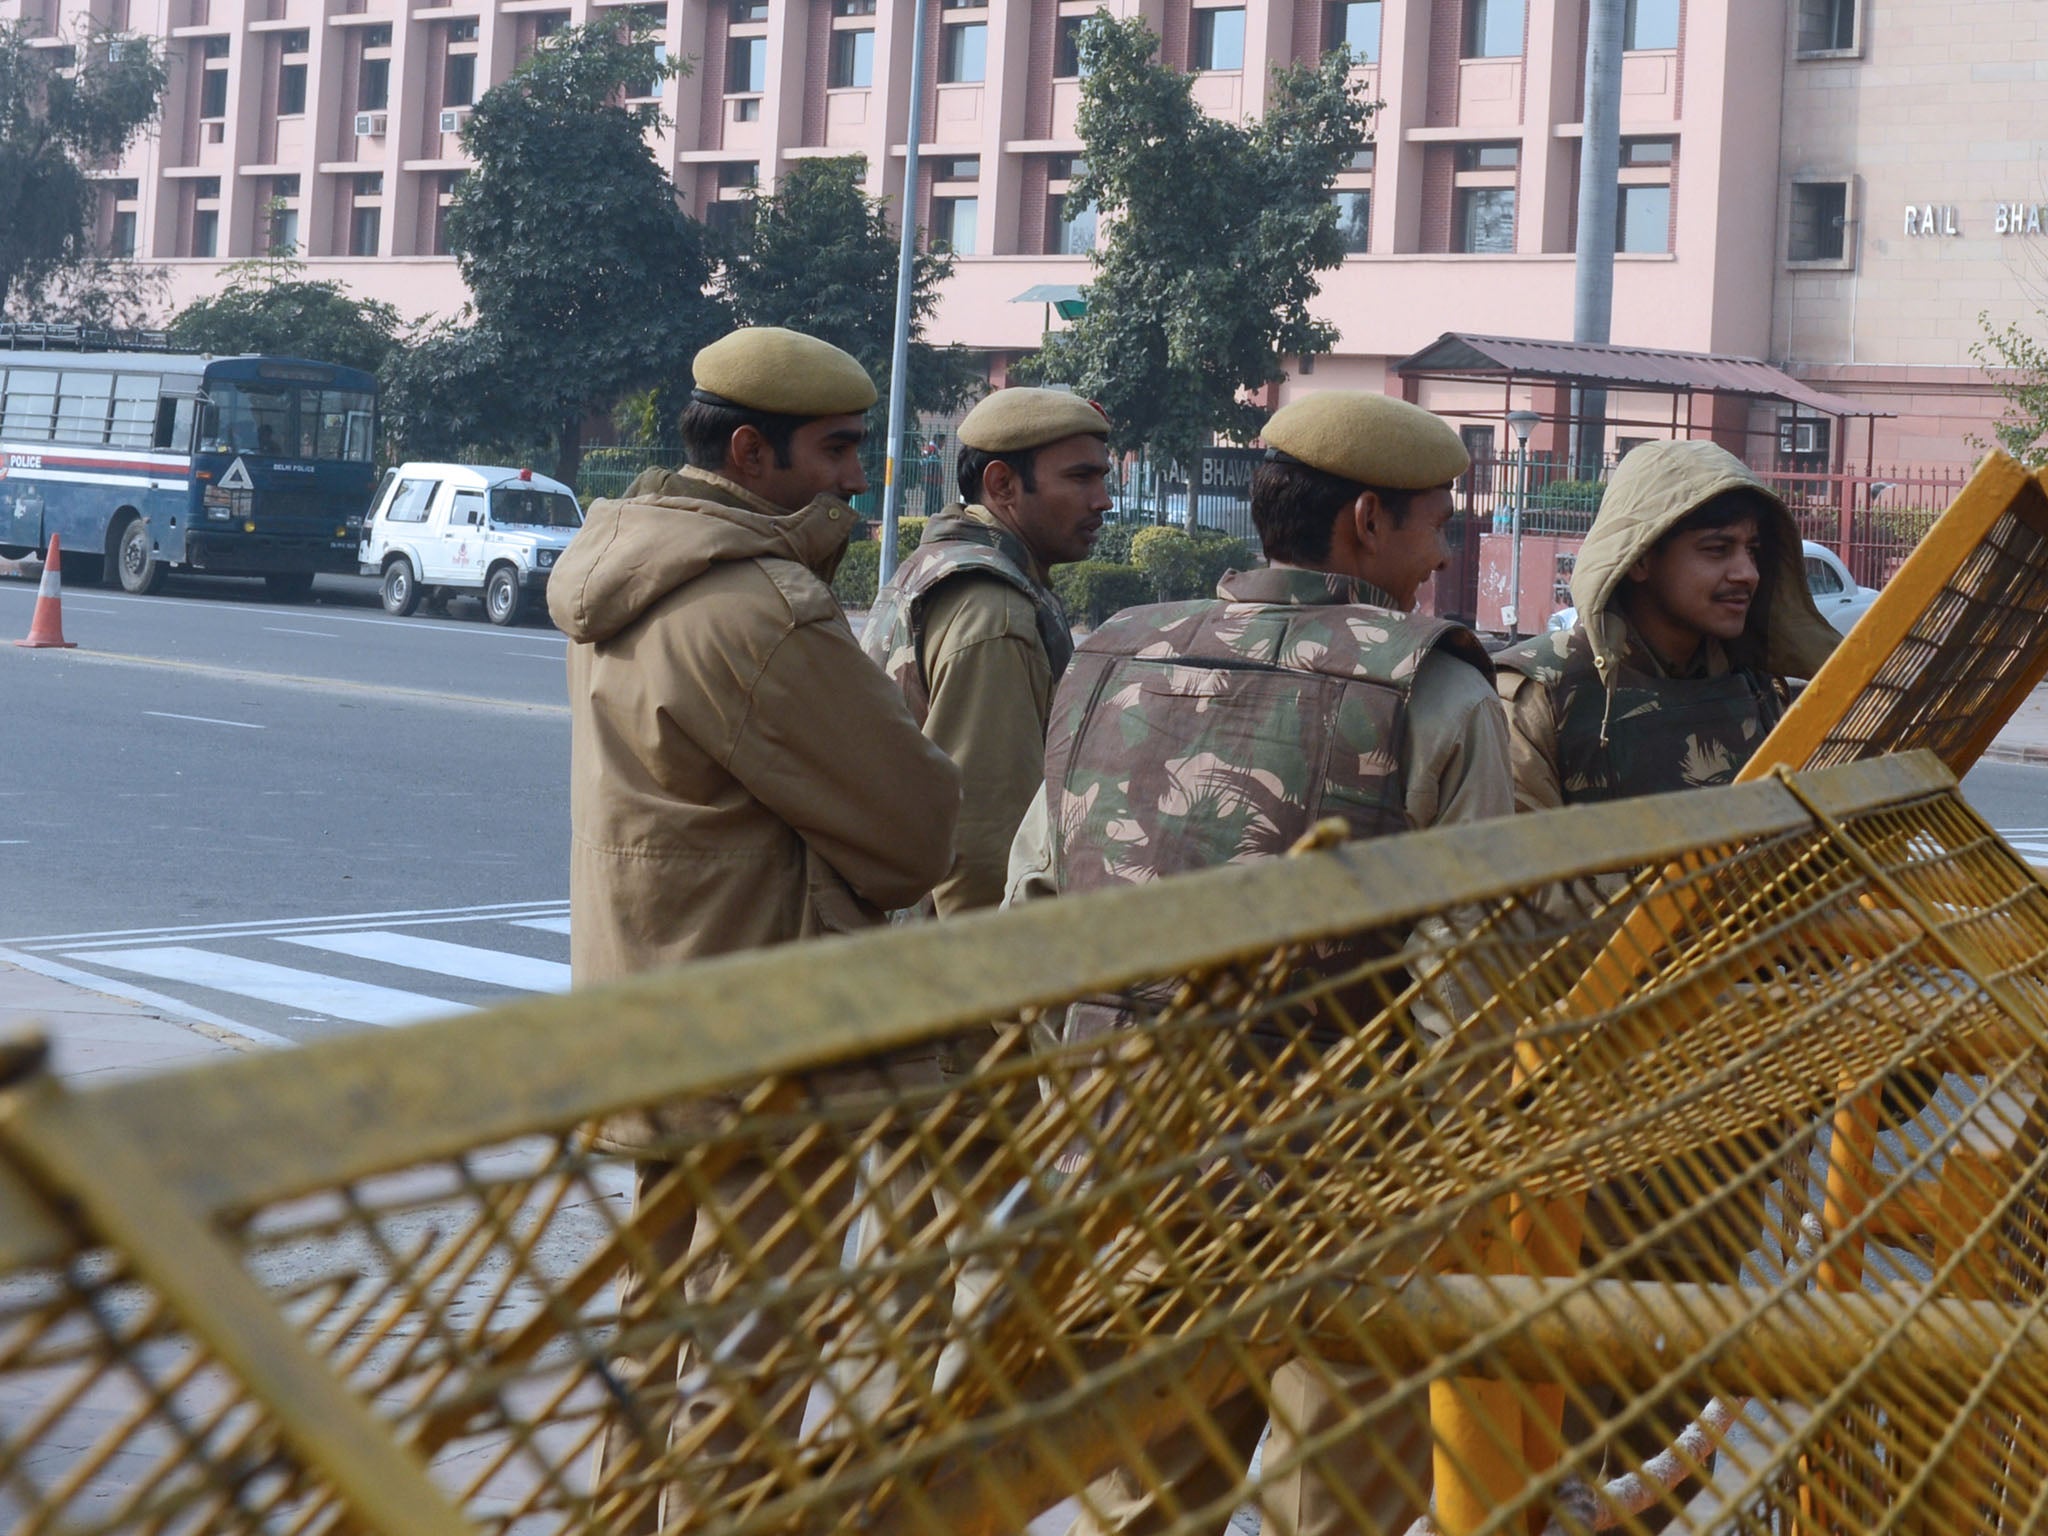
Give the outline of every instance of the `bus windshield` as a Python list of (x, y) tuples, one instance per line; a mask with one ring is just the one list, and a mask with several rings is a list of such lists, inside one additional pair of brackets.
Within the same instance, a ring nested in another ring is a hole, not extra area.
[(374, 396), (352, 391), (250, 381), (216, 382), (209, 383), (200, 436), (201, 451), (242, 453), (249, 452), (286, 458), (336, 460), (366, 463), (371, 460)]
[(495, 524), (518, 526), (562, 528), (578, 528), (583, 523), (574, 498), (567, 494), (525, 487), (498, 487), (491, 492), (491, 516)]

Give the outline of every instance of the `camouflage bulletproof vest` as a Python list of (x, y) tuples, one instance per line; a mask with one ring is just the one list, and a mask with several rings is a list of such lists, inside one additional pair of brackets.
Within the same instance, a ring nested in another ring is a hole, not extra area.
[(1494, 656), (1497, 667), (1530, 677), (1549, 691), (1556, 722), (1559, 785), (1567, 805), (1729, 784), (1752, 755), (1784, 710), (1780, 685), (1756, 672), (1739, 668), (1711, 678), (1666, 678), (1623, 662), (1611, 702), (1595, 666), (1590, 640), (1581, 627), (1533, 638)]
[(1008, 583), (1032, 601), (1038, 638), (1045, 651), (1055, 685), (1060, 680), (1074, 652), (1071, 627), (1058, 597), (1030, 577), (1032, 562), (1027, 548), (1012, 532), (968, 518), (958, 507), (948, 507), (931, 520), (918, 547), (900, 566), (889, 584), (878, 595), (863, 634), (863, 648), (896, 683), (921, 728), (930, 710), (930, 685), (924, 669), (923, 648), (929, 595), (949, 578), (965, 573), (987, 574)]
[[(1271, 569), (1228, 575), (1218, 589), (1223, 599), (1131, 609), (1095, 632), (1079, 649), (1054, 705), (1047, 746), (1048, 807), (1056, 841), (1054, 871), (1061, 893), (1140, 883), (1176, 873), (1282, 855), (1321, 818), (1341, 817), (1361, 839), (1407, 830), (1402, 753), (1408, 703), (1417, 668), (1432, 650), (1442, 647), (1491, 675), (1485, 653), (1471, 633), (1445, 621), (1401, 614), (1375, 589), (1345, 577)], [(1069, 1033), (1082, 1036), (1113, 1025), (1120, 1011), (1106, 1000), (1070, 1009)]]

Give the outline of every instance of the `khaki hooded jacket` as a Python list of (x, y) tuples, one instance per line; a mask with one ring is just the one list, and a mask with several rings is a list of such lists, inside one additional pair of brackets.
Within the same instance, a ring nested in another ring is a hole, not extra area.
[(1558, 772), (1557, 730), (1565, 685), (1558, 676), (1574, 672), (1587, 658), (1610, 703), (1617, 689), (1666, 679), (1661, 664), (1628, 623), (1619, 600), (1630, 568), (1682, 519), (1725, 491), (1753, 492), (1772, 509), (1777, 562), (1758, 601), (1752, 605), (1743, 637), (1726, 645), (1709, 639), (1694, 670), (1711, 679), (1741, 667), (1775, 678), (1812, 678), (1840, 638), (1819, 612), (1806, 584), (1801, 534), (1781, 499), (1733, 455), (1710, 441), (1646, 443), (1632, 451), (1617, 470), (1575, 563), (1570, 591), (1580, 619), (1574, 628), (1537, 637), (1496, 655), (1498, 687), (1508, 712), (1517, 810), (1545, 809), (1565, 803)]
[(806, 936), (859, 929), (920, 900), (950, 871), (960, 795), (958, 769), (921, 733), (894, 686), (862, 652), (829, 585), (855, 520), (845, 504), (823, 497), (797, 512), (781, 510), (716, 475), (689, 470), (644, 474), (621, 500), (598, 500), (549, 580), (548, 611), (570, 639), (572, 970), (578, 986)]

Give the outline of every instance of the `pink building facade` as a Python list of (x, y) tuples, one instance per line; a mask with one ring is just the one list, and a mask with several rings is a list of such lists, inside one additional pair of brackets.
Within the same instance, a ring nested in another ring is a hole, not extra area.
[[(1763, 357), (1826, 389), (1888, 409), (1868, 447), (1880, 461), (1963, 462), (1998, 407), (1969, 354), (1982, 310), (1997, 324), (2036, 313), (2046, 280), (2048, 7), (1999, 0), (1634, 0), (1623, 66), (1621, 208), (1612, 331), (1614, 342)], [(289, 243), (313, 270), (416, 316), (453, 311), (465, 297), (442, 238), (442, 215), (465, 164), (457, 138), (465, 109), (554, 28), (610, 14), (645, 13), (692, 74), (664, 86), (658, 152), (691, 211), (710, 220), (805, 156), (861, 155), (872, 193), (901, 197), (913, 0), (188, 0), (0, 0), (0, 17), (24, 17), (62, 47), (88, 18), (161, 37), (172, 66), (161, 127), (104, 176), (102, 244), (170, 269), (177, 303), (213, 289), (225, 264)], [(1351, 254), (1324, 278), (1319, 309), (1342, 333), (1336, 354), (1299, 366), (1273, 396), (1337, 386), (1401, 390), (1390, 364), (1448, 331), (1569, 338), (1583, 85), (1585, 0), (1113, 0), (1111, 11), (1144, 16), (1211, 112), (1234, 118), (1262, 111), (1271, 68), (1349, 39), (1379, 110), (1373, 148), (1340, 176), (1335, 194)], [(1059, 323), (1026, 290), (1087, 282), (1092, 218), (1065, 219), (1080, 90), (1070, 37), (1093, 0), (931, 0), (918, 220), (963, 254), (936, 321), (936, 336), (989, 354), (992, 377)], [(1813, 427), (1726, 403), (1700, 420), (1718, 434), (1862, 459), (1865, 435), (1817, 450)], [(1480, 447), (1503, 410), (1499, 388), (1434, 381), (1411, 392), (1447, 413), (1468, 410)], [(1668, 399), (1621, 397), (1616, 415), (1668, 413)]]

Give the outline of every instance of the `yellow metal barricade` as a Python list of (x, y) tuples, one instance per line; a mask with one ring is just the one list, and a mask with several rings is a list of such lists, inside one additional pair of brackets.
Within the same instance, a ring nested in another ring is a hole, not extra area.
[[(0, 1102), (0, 1521), (22, 1531), (1013, 1532), (1085, 1515), (1210, 1536), (1243, 1504), (1288, 1529), (1287, 1481), (1313, 1478), (1356, 1530), (1405, 1534), (1452, 1477), (1487, 1489), (1474, 1529), (2018, 1530), (2048, 1505), (2048, 1329), (2039, 1091), (2048, 1039), (2048, 887), (1961, 802), (1941, 765), (1927, 756), (1336, 849), (1010, 913), (727, 959), (614, 988), (74, 1094), (25, 1072)], [(1477, 1443), (1417, 1447), (1430, 1396), (1485, 1381), (1515, 1422), (1476, 1413)], [(1145, 985), (1142, 1030), (1062, 1043), (1059, 1004)], [(1307, 1372), (1331, 1404), (1311, 1423), (1286, 1382)], [(1596, 977), (1624, 944), (1632, 983), (1603, 993)], [(1575, 1214), (1574, 1265), (1559, 1264), (1558, 1210)], [(1845, 1099), (1865, 1106), (1855, 1137), (1834, 1125)]]

